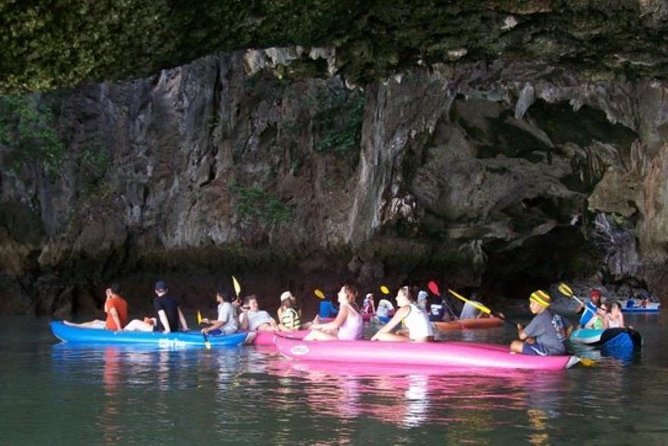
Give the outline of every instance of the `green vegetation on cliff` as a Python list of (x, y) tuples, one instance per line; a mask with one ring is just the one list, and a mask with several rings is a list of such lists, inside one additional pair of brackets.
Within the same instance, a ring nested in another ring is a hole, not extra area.
[(54, 126), (54, 114), (48, 105), (43, 102), (36, 96), (27, 96), (13, 95), (0, 98), (0, 144), (9, 148), (8, 165), (16, 171), (33, 162), (41, 164), (49, 175), (56, 175), (63, 163), (66, 150)]
[(203, 0), (195, 2), (168, 0), (101, 0), (90, 2), (63, 0), (45, 6), (39, 3), (8, 0), (0, 3), (0, 22), (3, 50), (0, 56), (0, 93), (46, 90), (88, 82), (97, 82), (149, 76), (161, 69), (182, 65), (214, 52), (297, 45), (336, 47), (337, 69), (349, 79), (362, 83), (412, 66), (467, 61), (504, 59), (534, 61), (579, 67), (593, 79), (611, 78), (616, 76), (665, 78), (668, 53), (666, 44), (668, 12), (661, 2), (639, 2), (635, 0), (600, 2), (530, 0), (521, 2), (496, 0), (472, 1), (413, 0), (388, 3), (356, 0), (278, 0), (258, 1)]

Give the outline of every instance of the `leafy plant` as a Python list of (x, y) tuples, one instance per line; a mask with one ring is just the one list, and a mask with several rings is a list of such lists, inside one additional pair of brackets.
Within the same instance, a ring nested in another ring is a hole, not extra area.
[[(79, 161), (81, 171), (85, 188), (90, 191), (97, 187), (100, 183), (110, 165), (111, 161), (110, 157), (99, 143), (92, 146), (87, 147), (83, 152)], [(99, 137), (96, 141), (100, 141)]]
[(9, 149), (9, 166), (16, 170), (34, 162), (42, 164), (46, 172), (51, 175), (55, 175), (59, 172), (65, 157), (65, 147), (55, 127), (54, 114), (44, 102), (36, 95), (23, 96), (17, 95), (0, 97), (0, 143)]
[(234, 183), (230, 188), (231, 192), (235, 194), (238, 200), (236, 208), (241, 216), (256, 219), (267, 224), (279, 224), (284, 223), (290, 220), (292, 216), (292, 208), (284, 203), (277, 197), (256, 187), (244, 187)]
[(335, 88), (329, 87), (319, 91), (315, 98), (315, 105), (318, 111), (314, 119), (314, 127), (322, 133), (322, 138), (316, 147), (317, 151), (331, 151), (344, 156), (356, 162), (359, 154), (359, 145), (361, 137), (364, 103), (364, 97), (362, 93), (348, 90), (344, 87)]

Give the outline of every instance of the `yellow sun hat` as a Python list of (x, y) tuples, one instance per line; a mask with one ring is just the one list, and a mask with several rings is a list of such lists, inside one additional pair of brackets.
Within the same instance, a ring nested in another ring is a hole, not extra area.
[(549, 307), (551, 303), (551, 298), (549, 294), (541, 290), (537, 290), (530, 295), (530, 300), (540, 305), (545, 308)]

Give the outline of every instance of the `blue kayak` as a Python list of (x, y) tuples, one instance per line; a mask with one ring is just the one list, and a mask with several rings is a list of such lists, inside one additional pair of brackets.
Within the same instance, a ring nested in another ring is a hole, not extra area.
[[(129, 331), (116, 332), (104, 329), (87, 328), (67, 325), (60, 321), (52, 321), (50, 325), (53, 335), (64, 342), (75, 343), (118, 345), (137, 345), (141, 344), (148, 345), (154, 345), (167, 348), (194, 347), (192, 346), (205, 347), (205, 342), (201, 332), (194, 330), (183, 332), (174, 332), (170, 333)], [(208, 340), (212, 347), (223, 346), (237, 346), (252, 340), (254, 333), (242, 332), (228, 335), (208, 336)]]
[(627, 313), (651, 313), (658, 314), (661, 309), (661, 304), (658, 302), (644, 302), (644, 303), (640, 300), (630, 299), (621, 302), (621, 307), (622, 312)]
[(604, 329), (579, 328), (574, 330), (573, 331), (569, 338), (570, 341), (582, 344), (586, 344), (590, 345), (599, 342)]
[(569, 337), (569, 341), (584, 344), (600, 347), (606, 346), (610, 348), (618, 346), (639, 349), (642, 344), (642, 338), (640, 333), (630, 328), (589, 329), (587, 328), (581, 328), (573, 331)]

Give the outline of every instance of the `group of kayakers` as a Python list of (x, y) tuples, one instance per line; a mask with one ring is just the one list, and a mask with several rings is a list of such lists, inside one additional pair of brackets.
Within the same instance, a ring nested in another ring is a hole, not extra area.
[(590, 297), (588, 301), (580, 304), (577, 311), (582, 312), (579, 323), (584, 328), (602, 329), (613, 328), (620, 328), (625, 327), (621, 304), (617, 301), (603, 302), (601, 290), (595, 289), (590, 290)]
[[(257, 297), (253, 295), (245, 297), (243, 305), (227, 290), (222, 288), (217, 291), (216, 298), (218, 303), (216, 319), (204, 318), (197, 322), (201, 325), (201, 331), (207, 335), (226, 335), (241, 330), (255, 331), (259, 330), (294, 331), (305, 328), (311, 329), (305, 339), (318, 340), (355, 340), (363, 338), (363, 319), (361, 311), (357, 304), (357, 289), (353, 286), (345, 283), (337, 293), (338, 313), (334, 319), (325, 321), (316, 316), (315, 320), (302, 325), (301, 312), (297, 307), (296, 298), (290, 291), (283, 292), (280, 297), (280, 306), (277, 311), (278, 321), (258, 307)], [(100, 329), (149, 332), (150, 331), (169, 332), (188, 329), (188, 325), (177, 299), (170, 293), (165, 280), (160, 280), (155, 283), (154, 316), (128, 321), (128, 308), (126, 300), (122, 297), (120, 287), (114, 283), (106, 292), (105, 312), (108, 318), (104, 321), (98, 320), (76, 324), (65, 320), (65, 324)], [(409, 287), (401, 287), (396, 298), (399, 309), (392, 318), (372, 339), (382, 341), (395, 340), (432, 341), (434, 333), (428, 317), (415, 303), (412, 291)], [(393, 334), (392, 329), (403, 322), (406, 334)]]
[(188, 330), (187, 322), (176, 297), (168, 293), (166, 281), (160, 280), (155, 283), (154, 290), (156, 296), (153, 301), (156, 316), (133, 320), (128, 323), (128, 302), (123, 298), (120, 286), (114, 282), (106, 291), (106, 298), (104, 309), (106, 316), (106, 321), (96, 320), (77, 324), (65, 320), (64, 324), (91, 328), (106, 329), (114, 331), (137, 331), (150, 332), (154, 331), (165, 332), (179, 331), (179, 325), (182, 330)]
[[(280, 295), (280, 306), (277, 311), (278, 319), (274, 319), (267, 311), (260, 309), (256, 295), (245, 296), (243, 303), (228, 290), (221, 287), (216, 294), (218, 305), (216, 319), (201, 318), (198, 322), (204, 335), (227, 335), (239, 331), (278, 331), (291, 332), (302, 329), (310, 329), (303, 339), (320, 341), (337, 340), (363, 340), (363, 312), (376, 311), (373, 295), (369, 293), (365, 297), (362, 309), (357, 304), (357, 289), (349, 284), (344, 284), (337, 293), (338, 309), (335, 317), (324, 319), (318, 316), (311, 322), (304, 324), (294, 295), (288, 290)], [(96, 320), (79, 324), (65, 323), (90, 328), (132, 331), (153, 331), (168, 332), (188, 329), (188, 325), (177, 299), (170, 293), (164, 279), (155, 283), (154, 316), (128, 322), (128, 307), (118, 284), (112, 284), (106, 291), (105, 312), (107, 316), (105, 321)], [(572, 328), (568, 320), (550, 310), (551, 298), (545, 291), (537, 290), (529, 296), (529, 308), (534, 317), (527, 326), (517, 324), (518, 338), (510, 344), (511, 352), (532, 355), (563, 355), (566, 350), (565, 342)], [(407, 286), (401, 286), (395, 296), (397, 308), (391, 318), (371, 337), (371, 341), (399, 341), (430, 342), (434, 340), (434, 332), (428, 308), (420, 304), (426, 293)], [(579, 308), (583, 312), (580, 322), (581, 327), (594, 328), (623, 327), (624, 323), (620, 305), (616, 302), (602, 303), (600, 290), (592, 290), (590, 299)], [(416, 302), (415, 294), (421, 298)], [(402, 330), (395, 331), (401, 324)]]

